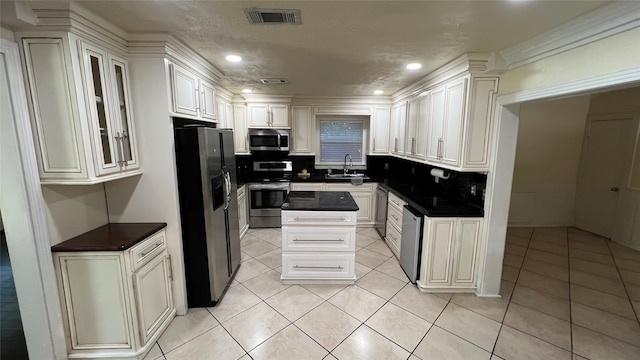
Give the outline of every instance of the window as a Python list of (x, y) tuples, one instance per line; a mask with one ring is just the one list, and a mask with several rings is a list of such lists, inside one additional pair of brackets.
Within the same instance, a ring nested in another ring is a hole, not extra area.
[(359, 119), (340, 120), (332, 119), (321, 119), (319, 122), (320, 134), (318, 163), (324, 165), (340, 165), (344, 164), (345, 155), (350, 153), (354, 165), (365, 165), (364, 133), (365, 135), (364, 121)]

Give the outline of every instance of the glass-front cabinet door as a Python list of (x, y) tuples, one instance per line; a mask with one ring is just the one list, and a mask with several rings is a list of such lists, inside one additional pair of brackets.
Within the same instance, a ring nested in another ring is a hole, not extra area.
[(92, 143), (95, 162), (96, 172), (99, 176), (119, 171), (117, 148), (118, 145), (115, 138), (117, 131), (114, 127), (112, 121), (109, 93), (107, 88), (105, 63), (106, 53), (100, 49), (94, 47), (86, 43), (82, 43), (81, 46), (85, 64), (85, 84), (87, 100), (87, 111), (90, 122), (89, 126), (94, 140)]
[(127, 63), (125, 59), (116, 56), (92, 45), (82, 42), (81, 47), (83, 53), (89, 124), (92, 135), (93, 154), (96, 174), (100, 176), (108, 175), (139, 168), (137, 157), (129, 91)]
[(109, 56), (111, 73), (114, 92), (114, 119), (118, 126), (119, 130), (116, 134), (116, 138), (120, 144), (122, 155), (122, 161), (120, 165), (126, 170), (129, 169), (138, 168), (137, 154), (135, 142), (135, 133), (133, 124), (128, 79), (128, 69), (126, 60), (112, 55)]

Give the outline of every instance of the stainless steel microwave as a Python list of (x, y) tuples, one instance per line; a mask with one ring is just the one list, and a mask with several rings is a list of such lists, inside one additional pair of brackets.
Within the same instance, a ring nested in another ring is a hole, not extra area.
[(249, 147), (250, 151), (266, 151), (289, 152), (290, 142), (290, 133), (288, 130), (276, 129), (249, 129)]

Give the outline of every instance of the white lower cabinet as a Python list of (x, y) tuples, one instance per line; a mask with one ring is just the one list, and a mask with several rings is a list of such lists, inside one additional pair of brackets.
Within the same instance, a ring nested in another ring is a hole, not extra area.
[(165, 231), (161, 230), (129, 249), (122, 251), (100, 251), (54, 252), (54, 262), (60, 294), (69, 359), (83, 359), (87, 358), (100, 359), (114, 358), (123, 359), (140, 359), (151, 347), (175, 315), (171, 289), (172, 277), (170, 259), (166, 248)]
[(356, 220), (355, 212), (335, 211), (282, 211), (282, 272), (281, 279), (286, 283), (318, 283), (351, 284), (356, 280), (355, 269), (355, 254)]
[(450, 292), (475, 290), (480, 246), (480, 234), (482, 223), (482, 218), (433, 218), (425, 217), (425, 223), (423, 237), (421, 274), (418, 284), (419, 288), (426, 291), (443, 291)]
[(324, 191), (325, 189), (325, 183), (291, 183), (291, 190), (294, 191)]
[(238, 188), (237, 192), (238, 206), (238, 212), (239, 226), (240, 238), (242, 238), (246, 233), (249, 227), (248, 222), (248, 208), (246, 192), (246, 185), (243, 185)]
[(387, 218), (386, 227), (386, 241), (389, 247), (396, 257), (399, 259), (401, 246), (402, 226), (403, 208), (407, 203), (391, 192), (389, 192), (388, 195)]

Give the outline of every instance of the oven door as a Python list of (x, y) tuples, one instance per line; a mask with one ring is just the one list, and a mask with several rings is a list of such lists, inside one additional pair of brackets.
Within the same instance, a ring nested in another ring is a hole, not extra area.
[(248, 189), (249, 189), (250, 205), (249, 215), (254, 217), (267, 216), (280, 216), (281, 212), (281, 207), (289, 191), (289, 183), (262, 183), (260, 184), (249, 184)]

